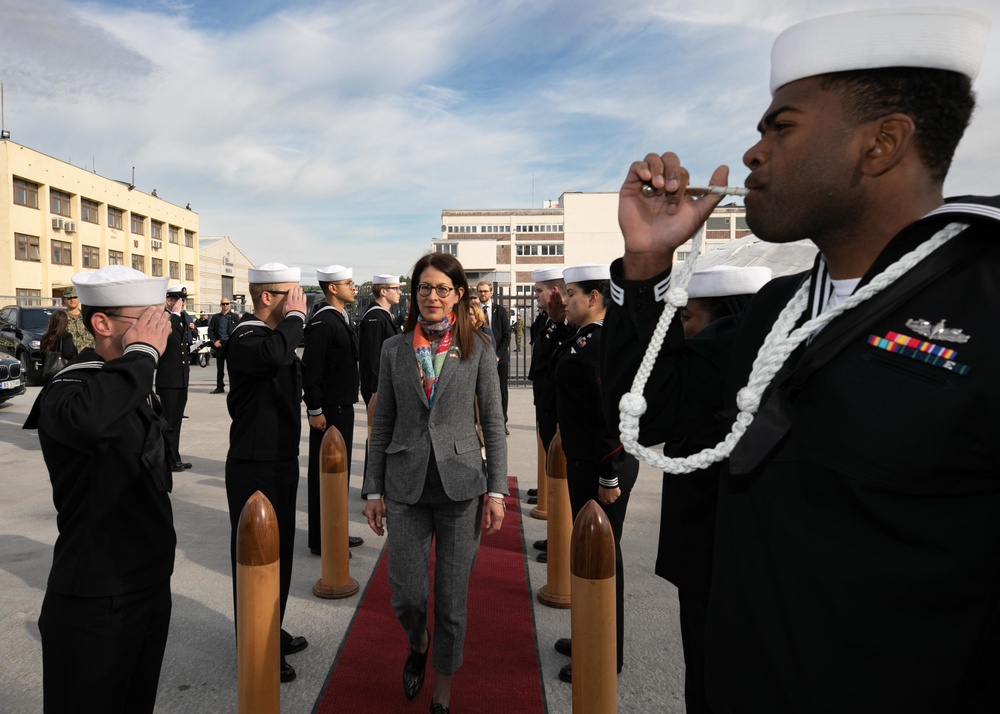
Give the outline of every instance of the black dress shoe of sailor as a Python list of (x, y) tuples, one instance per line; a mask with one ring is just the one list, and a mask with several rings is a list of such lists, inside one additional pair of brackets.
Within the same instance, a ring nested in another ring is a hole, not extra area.
[(364, 541), (362, 537), (348, 536), (348, 543), (349, 547), (357, 547), (363, 545)]
[(534, 505), (538, 503), (537, 496), (528, 496), (526, 500), (527, 505)]
[(293, 636), (283, 629), (280, 631), (281, 655), (291, 655), (302, 651), (308, 647), (308, 642), (304, 636)]
[(558, 676), (559, 680), (568, 683), (572, 683), (572, 666), (570, 662), (561, 668)]
[(449, 708), (441, 704), (436, 702), (432, 702), (430, 709), (430, 714), (449, 714)]
[(560, 638), (556, 640), (554, 647), (557, 652), (565, 656), (571, 657), (571, 638)]
[(547, 552), (542, 552), (537, 555), (536, 560), (537, 562), (542, 563), (547, 563)]
[(179, 461), (172, 463), (170, 467), (172, 472), (181, 472), (193, 466), (190, 463), (186, 463)]
[(283, 655), (282, 657), (280, 668), (280, 681), (284, 683), (293, 681), (296, 677), (296, 673), (294, 667), (287, 662)]
[(537, 496), (537, 488), (532, 488), (527, 490), (527, 496), (531, 497), (533, 496)]
[(540, 540), (536, 540), (533, 544), (533, 548), (543, 552), (547, 552), (547, 539), (542, 539)]
[(404, 691), (408, 699), (414, 699), (419, 692), (423, 684), (424, 680), (427, 653), (429, 650), (429, 638), (428, 640), (428, 646), (423, 653), (411, 649), (404, 666), (403, 673), (403, 681)]

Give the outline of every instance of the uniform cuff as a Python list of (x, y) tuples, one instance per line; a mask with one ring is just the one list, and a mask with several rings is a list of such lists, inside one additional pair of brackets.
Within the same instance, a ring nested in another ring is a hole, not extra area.
[(379, 500), (383, 497), (381, 493), (368, 493), (365, 498), (369, 501), (375, 500)]
[(312, 409), (307, 408), (307, 415), (311, 417), (315, 416), (319, 416), (323, 414), (322, 408)]
[(623, 264), (622, 259), (618, 259), (611, 265), (611, 275), (610, 290), (612, 298), (617, 305), (624, 306), (627, 302), (640, 309), (652, 302), (664, 302), (670, 286), (671, 273), (669, 269), (651, 279), (636, 281), (626, 280), (623, 276)]
[(154, 365), (158, 363), (160, 357), (159, 353), (155, 348), (148, 344), (139, 342), (129, 344), (124, 350), (122, 354), (128, 354), (137, 352), (149, 355), (154, 360)]

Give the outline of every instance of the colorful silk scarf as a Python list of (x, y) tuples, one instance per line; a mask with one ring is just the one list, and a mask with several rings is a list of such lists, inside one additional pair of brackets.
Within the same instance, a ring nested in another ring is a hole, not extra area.
[[(455, 315), (453, 311), (439, 322), (429, 323), (419, 317), (414, 331), (413, 346), (419, 369), (423, 387), (427, 396), (429, 406), (433, 404), (435, 388), (452, 340), (452, 328), (455, 323)], [(431, 342), (435, 340), (440, 340), (433, 354)]]

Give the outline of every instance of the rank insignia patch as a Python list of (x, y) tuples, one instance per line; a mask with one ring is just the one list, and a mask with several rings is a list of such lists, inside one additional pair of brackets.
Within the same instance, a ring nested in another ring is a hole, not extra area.
[(876, 335), (870, 335), (867, 340), (868, 344), (878, 348), (916, 360), (935, 367), (939, 367), (962, 376), (968, 375), (970, 369), (968, 365), (956, 362), (958, 355), (956, 350), (928, 342), (918, 340), (909, 336), (889, 331), (884, 338)]
[(920, 319), (911, 319), (906, 321), (906, 326), (921, 335), (930, 339), (934, 339), (952, 342), (963, 343), (967, 342), (971, 337), (964, 334), (962, 329), (952, 328), (946, 327), (946, 320), (941, 320), (934, 324), (926, 320)]

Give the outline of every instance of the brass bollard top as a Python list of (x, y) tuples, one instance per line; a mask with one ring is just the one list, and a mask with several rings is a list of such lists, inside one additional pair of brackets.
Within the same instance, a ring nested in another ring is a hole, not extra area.
[(590, 580), (601, 580), (615, 577), (615, 549), (614, 536), (606, 514), (597, 502), (591, 499), (580, 511), (574, 523), (570, 547), (570, 570), (574, 576)]
[(275, 512), (270, 502), (260, 491), (256, 491), (247, 501), (240, 514), (237, 531), (237, 562), (242, 565), (253, 566), (267, 565), (276, 562), (279, 558), (279, 537), (278, 524)]
[(566, 479), (566, 459), (562, 447), (561, 435), (557, 427), (557, 431), (550, 444), (548, 452), (548, 464), (547, 473), (548, 477), (556, 479)]
[(338, 473), (347, 471), (346, 445), (342, 436), (337, 428), (332, 427), (327, 429), (321, 444), (320, 465), (320, 473)]

